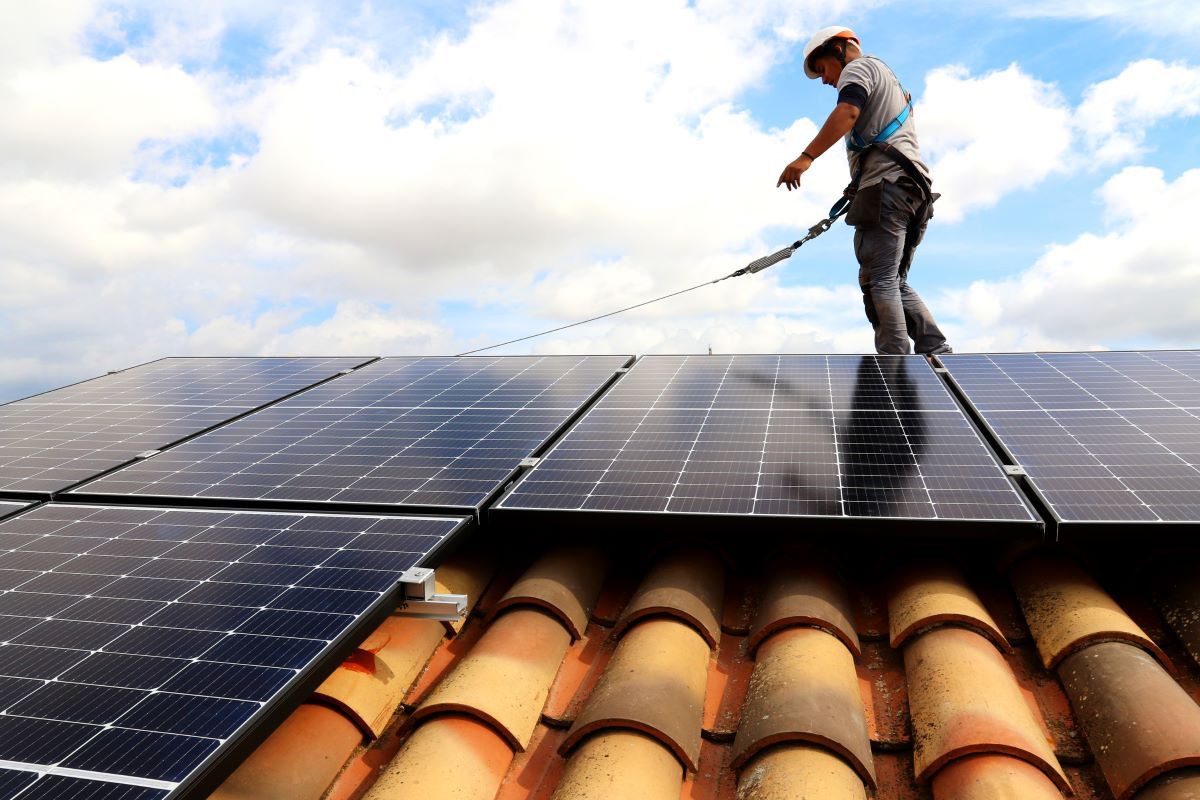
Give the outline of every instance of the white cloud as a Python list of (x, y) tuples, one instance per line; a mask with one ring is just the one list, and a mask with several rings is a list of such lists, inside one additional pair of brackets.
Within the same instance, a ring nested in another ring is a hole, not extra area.
[(1200, 170), (1190, 170), (1169, 183), (1159, 169), (1129, 166), (1106, 182), (1098, 194), (1105, 205), (1109, 228), (1104, 234), (1086, 233), (1069, 243), (1051, 247), (1032, 267), (1008, 281), (977, 281), (964, 291), (950, 294), (938, 307), (955, 309), (971, 330), (987, 332), (960, 343), (966, 348), (977, 350), (1049, 348), (1065, 349), (1088, 348), (1107, 342), (1150, 340), (1164, 346), (1194, 347), (1200, 324), (1200, 299), (1192, 288), (1200, 284), (1200, 241), (1194, 236), (1194, 221), (1200, 213)]
[(1106, 20), (1161, 37), (1186, 36), (1200, 30), (1200, 7), (1192, 0), (1139, 0), (1133, 3), (1126, 0), (1057, 0), (1051, 3), (1034, 0), (1005, 0), (1001, 7), (1014, 16), (1035, 18), (1096, 19)]
[(1191, 67), (1183, 63), (1166, 64), (1157, 60), (1147, 59), (1131, 63), (1116, 77), (1094, 84), (1087, 89), (1082, 102), (1076, 111), (1076, 123), (1086, 144), (1100, 162), (1116, 162), (1139, 155), (1147, 129), (1159, 121), (1171, 117), (1194, 116), (1200, 113), (1200, 67)]

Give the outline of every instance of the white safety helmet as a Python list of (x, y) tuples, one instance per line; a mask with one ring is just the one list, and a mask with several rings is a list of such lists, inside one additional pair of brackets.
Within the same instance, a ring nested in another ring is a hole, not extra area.
[(850, 28), (843, 26), (828, 26), (817, 31), (805, 46), (803, 54), (804, 58), (803, 62), (804, 72), (809, 79), (815, 79), (821, 76), (812, 69), (810, 62), (811, 55), (830, 40), (837, 38), (851, 40), (860, 45), (857, 37)]

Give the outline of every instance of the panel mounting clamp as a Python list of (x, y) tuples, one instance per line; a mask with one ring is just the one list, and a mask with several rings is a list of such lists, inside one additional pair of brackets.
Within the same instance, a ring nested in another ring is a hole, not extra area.
[(341, 370), (336, 374), (341, 375), (345, 375), (349, 374), (355, 370), (355, 368), (347, 368)]
[(528, 468), (536, 467), (542, 459), (538, 457), (528, 457), (523, 459), (519, 463), (519, 467)]
[(1004, 465), (1004, 470), (1007, 475), (1013, 477), (1028, 477), (1027, 473), (1021, 465)]
[(402, 573), (399, 580), (403, 591), (403, 597), (395, 612), (396, 616), (447, 621), (456, 621), (462, 619), (466, 613), (468, 598), (463, 594), (438, 594), (434, 570), (423, 568), (412, 568)]
[(932, 369), (937, 374), (949, 374), (949, 370), (945, 367), (941, 366), (933, 366)]
[(148, 450), (136, 454), (135, 458), (140, 459), (147, 459), (151, 457), (155, 456), (161, 453), (161, 450)]

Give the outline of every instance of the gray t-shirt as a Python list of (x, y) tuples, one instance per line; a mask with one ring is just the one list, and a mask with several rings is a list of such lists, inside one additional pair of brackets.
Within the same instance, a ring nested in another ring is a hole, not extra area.
[[(846, 64), (836, 85), (839, 92), (848, 84), (859, 84), (867, 93), (867, 102), (861, 110), (855, 127), (864, 140), (869, 142), (897, 117), (905, 107), (906, 97), (897, 77), (883, 61), (873, 56), (864, 55)], [(897, 131), (886, 141), (912, 160), (926, 177), (930, 177), (929, 170), (921, 158), (913, 116), (911, 113)], [(869, 186), (885, 178), (893, 182), (905, 174), (900, 167), (882, 153), (871, 153), (859, 187)], [(851, 176), (857, 172), (860, 154), (848, 150)]]

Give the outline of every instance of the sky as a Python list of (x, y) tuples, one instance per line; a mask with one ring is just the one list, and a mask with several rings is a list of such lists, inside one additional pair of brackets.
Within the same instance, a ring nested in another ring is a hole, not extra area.
[[(910, 275), (958, 351), (1200, 347), (1200, 3), (1102, 0), (941, 2), (868, 0), (504, 0), (484, 3), (225, 0), (0, 0), (0, 402), (168, 355), (374, 355), (453, 354), (564, 324), (718, 277), (794, 241), (825, 215), (849, 176), (839, 147), (819, 159), (797, 193), (774, 187), (780, 171), (803, 150), (836, 101), (835, 91), (803, 77), (801, 49), (814, 29), (835, 23), (853, 27), (867, 51), (888, 61), (915, 99), (914, 120), (941, 199)], [(851, 228), (840, 224), (775, 268), (494, 353), (870, 352), (873, 342), (856, 282)]]

